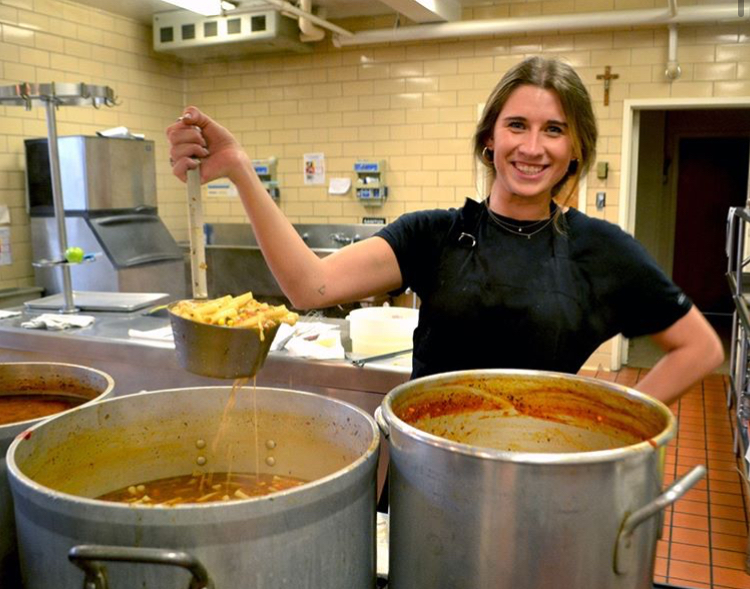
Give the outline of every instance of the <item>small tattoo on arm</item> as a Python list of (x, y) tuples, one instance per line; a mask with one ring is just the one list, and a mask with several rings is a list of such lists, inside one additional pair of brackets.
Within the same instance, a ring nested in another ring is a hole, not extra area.
[(319, 286), (318, 293), (321, 295), (325, 295), (326, 290), (326, 286), (324, 285), (323, 284), (320, 288)]

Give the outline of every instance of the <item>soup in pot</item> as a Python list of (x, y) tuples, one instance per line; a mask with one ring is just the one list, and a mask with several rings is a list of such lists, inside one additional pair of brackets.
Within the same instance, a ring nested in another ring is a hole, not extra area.
[(420, 430), (452, 441), (479, 447), (511, 452), (568, 453), (599, 451), (625, 447), (647, 441), (665, 428), (666, 422), (663, 416), (650, 410), (648, 406), (627, 397), (585, 386), (538, 384), (534, 379), (500, 380), (467, 377), (443, 384), (415, 389), (410, 394), (401, 396), (393, 404), (394, 413), (399, 419)]
[(0, 425), (20, 422), (49, 416), (78, 406), (90, 400), (80, 396), (61, 394), (0, 394)]
[(300, 486), (309, 481), (294, 477), (269, 474), (237, 473), (224, 473), (217, 473), (174, 476), (128, 486), (102, 495), (98, 499), (106, 501), (127, 503), (136, 505), (167, 506), (248, 499), (268, 495)]

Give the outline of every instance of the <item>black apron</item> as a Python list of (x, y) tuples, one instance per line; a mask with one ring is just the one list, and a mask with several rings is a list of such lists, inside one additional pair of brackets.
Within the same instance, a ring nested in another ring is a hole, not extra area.
[(422, 301), (419, 325), (415, 331), (415, 348), (412, 378), (456, 370), (495, 368), (535, 369), (576, 372), (593, 350), (581, 350), (575, 338), (588, 328), (586, 318), (587, 283), (570, 259), (564, 216), (560, 218), (562, 233), (552, 223), (529, 239), (525, 236), (512, 234), (493, 224), (483, 203), (467, 200), (446, 239), (434, 281), (426, 294), (419, 293)]

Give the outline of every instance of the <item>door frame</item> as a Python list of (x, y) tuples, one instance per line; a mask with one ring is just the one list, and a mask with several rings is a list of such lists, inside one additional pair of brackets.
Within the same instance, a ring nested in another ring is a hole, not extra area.
[[(736, 108), (750, 108), (750, 97), (704, 97), (702, 98), (672, 98), (628, 99), (624, 100), (623, 109), (621, 164), (622, 168), (619, 198), (620, 204), (618, 222), (621, 228), (633, 236), (635, 232), (636, 194), (638, 167), (640, 112), (646, 110), (677, 110), (700, 109), (710, 110)], [(628, 358), (627, 338), (619, 334), (613, 340), (610, 366), (610, 370), (619, 370)]]

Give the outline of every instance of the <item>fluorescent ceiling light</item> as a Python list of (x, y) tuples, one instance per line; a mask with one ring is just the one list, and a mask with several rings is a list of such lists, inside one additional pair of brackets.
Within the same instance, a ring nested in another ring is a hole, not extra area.
[(163, 0), (163, 1), (178, 7), (206, 16), (212, 16), (221, 14), (223, 10), (233, 10), (236, 6), (230, 2), (219, 0)]

